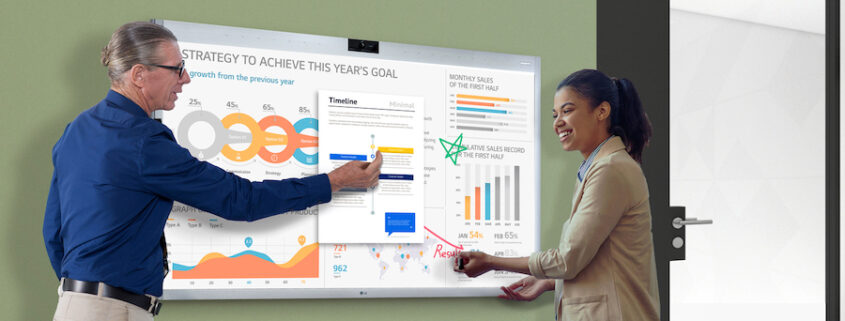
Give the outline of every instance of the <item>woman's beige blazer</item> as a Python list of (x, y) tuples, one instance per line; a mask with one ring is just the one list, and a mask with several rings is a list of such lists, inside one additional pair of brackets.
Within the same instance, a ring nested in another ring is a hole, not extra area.
[(570, 218), (564, 223), (559, 248), (533, 253), (528, 261), (531, 274), (538, 278), (555, 278), (555, 312), (558, 320), (659, 320), (659, 298), (651, 228), (651, 217), (647, 184), (639, 164), (629, 156), (620, 137), (613, 137), (604, 144), (597, 154), (583, 181), (577, 185)]

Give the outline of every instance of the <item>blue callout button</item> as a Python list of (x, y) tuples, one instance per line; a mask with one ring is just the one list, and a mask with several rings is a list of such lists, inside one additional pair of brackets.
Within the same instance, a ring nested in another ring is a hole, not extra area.
[(411, 233), (415, 232), (415, 213), (408, 213), (387, 212), (385, 215), (385, 232), (387, 232), (389, 237), (392, 233), (398, 232)]

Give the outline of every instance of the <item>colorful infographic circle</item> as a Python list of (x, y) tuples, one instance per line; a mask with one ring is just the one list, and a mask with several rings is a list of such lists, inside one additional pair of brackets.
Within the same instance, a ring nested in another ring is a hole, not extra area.
[[(221, 151), (227, 140), (221, 139), (221, 135), (225, 135), (226, 130), (220, 120), (213, 113), (202, 111), (195, 111), (187, 114), (182, 120), (177, 130), (176, 137), (178, 142), (183, 146), (188, 149), (193, 156), (201, 160), (205, 160), (215, 156)], [(189, 131), (192, 125), (199, 123), (204, 123), (209, 125), (213, 130), (215, 136), (211, 145), (206, 148), (199, 148), (190, 141), (189, 136)]]
[[(313, 118), (303, 118), (298, 121), (294, 124), (294, 128), (297, 133), (301, 133), (307, 129), (312, 129), (319, 132), (317, 119)], [(300, 149), (296, 149), (293, 156), (300, 162), (307, 165), (316, 165), (318, 161), (318, 153), (311, 154), (307, 154)], [(306, 144), (310, 145), (317, 146), (317, 138), (313, 136), (309, 136), (301, 135), (303, 137), (313, 137), (313, 142), (308, 138), (302, 138), (304, 146)]]
[(239, 151), (234, 149), (230, 146), (231, 142), (222, 147), (222, 154), (230, 160), (241, 162), (251, 159), (256, 155), (262, 146), (260, 143), (263, 138), (263, 132), (256, 121), (251, 117), (242, 113), (233, 113), (223, 118), (222, 121), (223, 126), (228, 129), (236, 124), (241, 124), (247, 127), (251, 135), (251, 139), (248, 146), (245, 150)]
[[(288, 135), (278, 140), (272, 140), (273, 145), (285, 145), (285, 148), (281, 152), (273, 153), (266, 149), (266, 145), (259, 148), (258, 155), (264, 160), (271, 163), (280, 163), (289, 159), (293, 154), (297, 144), (291, 143), (288, 139)], [(264, 131), (271, 127), (279, 127), (286, 133), (294, 133), (295, 131), (291, 123), (282, 117), (274, 115), (263, 118), (258, 124), (263, 132)]]
[[(199, 110), (188, 113), (181, 121), (177, 130), (177, 139), (181, 145), (188, 149), (193, 156), (203, 160), (209, 159), (220, 153), (228, 159), (237, 162), (244, 162), (258, 156), (265, 161), (272, 164), (283, 163), (292, 157), (303, 164), (310, 165), (317, 165), (317, 154), (306, 154), (301, 148), (318, 147), (318, 137), (300, 133), (307, 129), (318, 130), (316, 118), (303, 118), (293, 124), (283, 117), (276, 115), (267, 116), (256, 122), (254, 118), (244, 113), (235, 113), (227, 115), (221, 120), (211, 112)], [(214, 133), (213, 140), (209, 147), (202, 148), (191, 142), (189, 132), (192, 126), (199, 123), (204, 123), (210, 125)], [(267, 131), (270, 127), (279, 127), (285, 134), (279, 134)], [(284, 146), (280, 152), (271, 152), (266, 146)], [(231, 146), (235, 144), (249, 144), (244, 150), (237, 150)], [(236, 125), (246, 126), (246, 132), (231, 128)]]

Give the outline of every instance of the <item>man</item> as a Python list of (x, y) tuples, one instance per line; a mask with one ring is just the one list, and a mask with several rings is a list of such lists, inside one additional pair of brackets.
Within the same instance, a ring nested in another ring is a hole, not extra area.
[(379, 152), (372, 163), (350, 162), (329, 173), (299, 179), (273, 180), (251, 182), (191, 156), (188, 151), (177, 144), (170, 129), (149, 117), (156, 110), (172, 110), (183, 85), (191, 83), (175, 38), (165, 27), (145, 22), (134, 22), (120, 27), (103, 50), (102, 59), (111, 79), (111, 87), (105, 99), (82, 113), (69, 125), (53, 149), (54, 172), (47, 202), (43, 232), (49, 257), (57, 276), (61, 280), (55, 320), (105, 320), (152, 319), (160, 306), (156, 298), (162, 295), (162, 284), (167, 268), (164, 250), (163, 228), (175, 200), (231, 220), (252, 221), (292, 210), (298, 210), (329, 201), (332, 192), (344, 188), (368, 188), (377, 184), (382, 160)]

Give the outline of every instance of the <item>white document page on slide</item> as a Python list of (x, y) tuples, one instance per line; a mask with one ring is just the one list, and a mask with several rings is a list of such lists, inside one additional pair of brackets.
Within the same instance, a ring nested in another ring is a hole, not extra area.
[(328, 172), (350, 161), (372, 161), (379, 150), (384, 158), (376, 188), (346, 189), (333, 193), (332, 201), (320, 206), (318, 218), (318, 240), (322, 243), (422, 243), (424, 239), (424, 187), (423, 183), (424, 167), (424, 98), (418, 97), (320, 90), (318, 97), (318, 115), (321, 123), (319, 163), (319, 172)]

